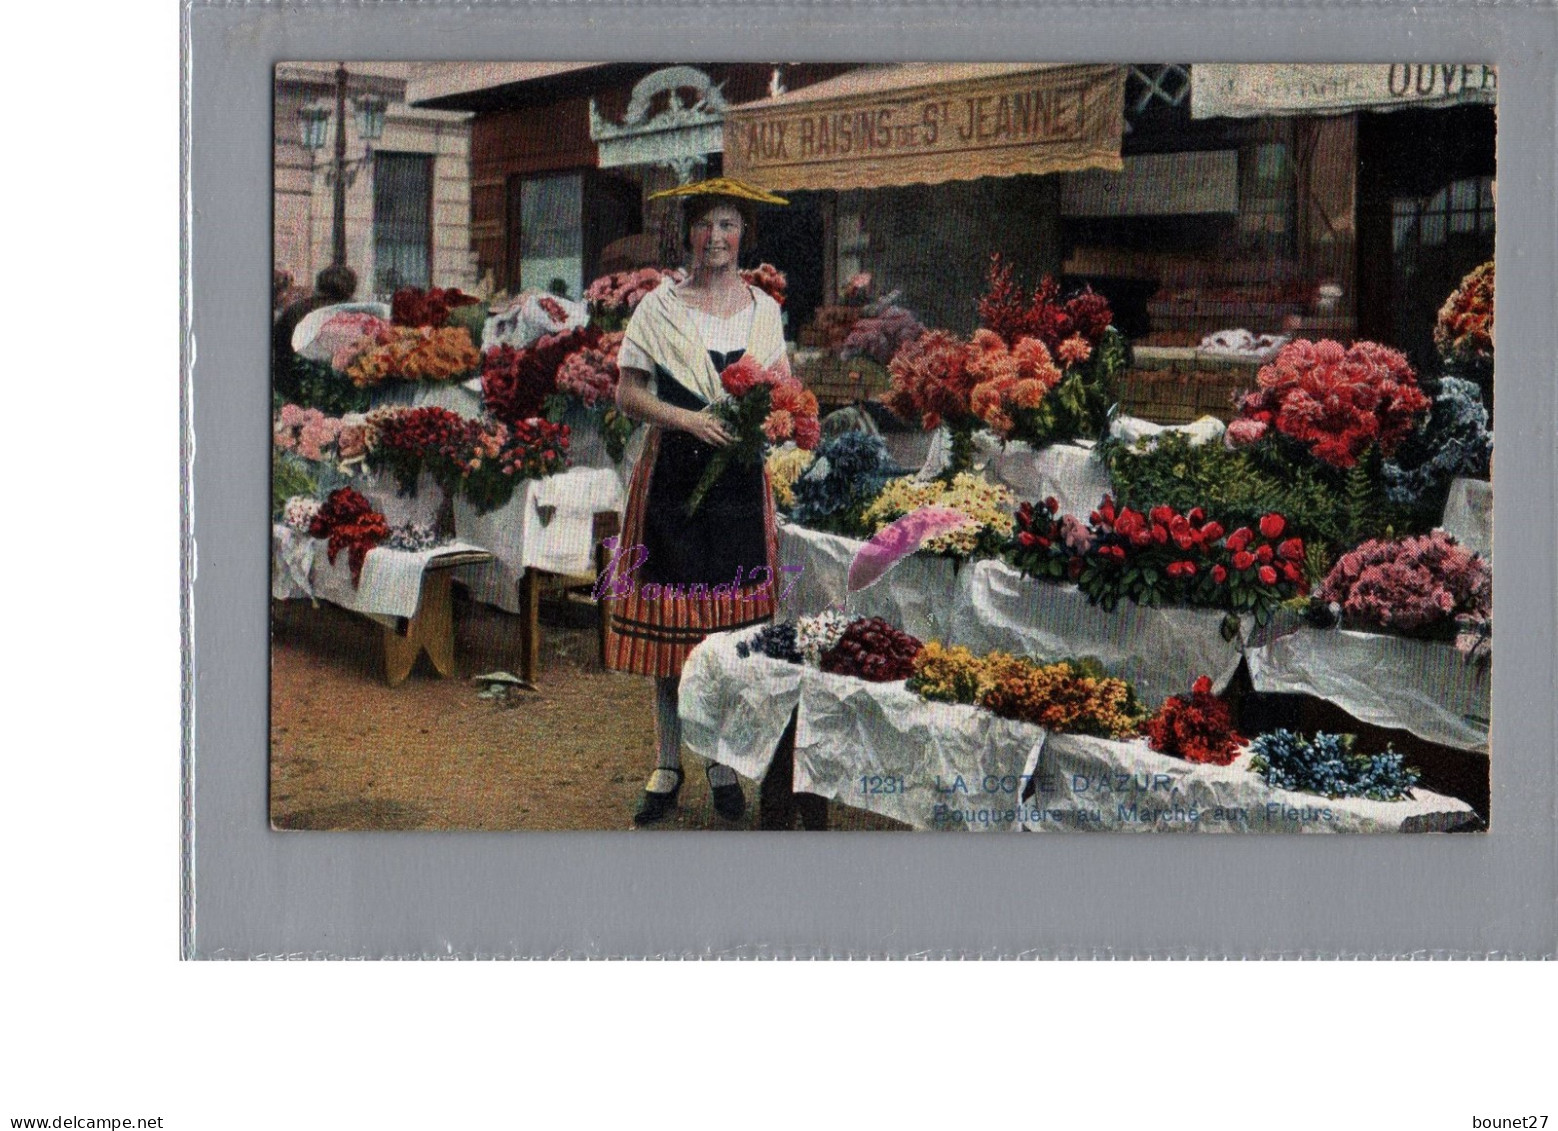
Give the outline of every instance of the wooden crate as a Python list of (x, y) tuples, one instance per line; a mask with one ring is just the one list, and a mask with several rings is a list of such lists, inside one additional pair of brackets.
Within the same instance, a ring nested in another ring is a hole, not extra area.
[(1236, 415), (1235, 397), (1255, 387), (1259, 364), (1253, 361), (1208, 354), (1192, 349), (1137, 347), (1133, 367), (1120, 377), (1120, 404), (1123, 412), (1160, 424), (1186, 424), (1209, 414), (1227, 422)]
[(795, 364), (795, 374), (817, 397), (823, 407), (838, 407), (876, 398), (890, 386), (890, 377), (886, 368), (869, 359), (861, 358), (844, 361), (831, 353)]

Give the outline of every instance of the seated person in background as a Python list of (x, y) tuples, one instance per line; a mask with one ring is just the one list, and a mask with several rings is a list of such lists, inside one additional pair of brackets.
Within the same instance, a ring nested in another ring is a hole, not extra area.
[(357, 284), (355, 272), (343, 265), (332, 265), (318, 273), (315, 283), (315, 293), (291, 304), (276, 318), (273, 328), (272, 357), (274, 375), (279, 387), (284, 389), (291, 371), (294, 354), (291, 340), (296, 327), (309, 313), (322, 307), (348, 301), (355, 295)]

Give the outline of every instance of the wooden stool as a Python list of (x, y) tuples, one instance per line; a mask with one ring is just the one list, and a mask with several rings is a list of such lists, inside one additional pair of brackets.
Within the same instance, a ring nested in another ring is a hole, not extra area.
[(383, 624), (383, 646), (386, 683), (392, 687), (400, 686), (408, 676), (418, 656), (425, 650), (436, 673), (443, 678), (454, 673), (454, 642), (451, 586), (454, 567), (492, 561), (492, 555), (482, 550), (445, 555), (434, 559), (423, 570), (421, 590), (416, 614), (409, 618), (397, 618), (393, 625)]

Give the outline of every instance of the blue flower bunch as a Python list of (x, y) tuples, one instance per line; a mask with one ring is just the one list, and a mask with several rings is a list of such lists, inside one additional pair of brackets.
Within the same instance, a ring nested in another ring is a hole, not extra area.
[(1429, 417), (1421, 430), (1406, 440), (1393, 457), (1381, 466), (1388, 502), (1409, 507), (1441, 508), (1451, 480), (1457, 476), (1480, 477), (1488, 473), (1493, 441), (1488, 414), (1477, 383), (1446, 375), (1440, 379)]
[(797, 640), (796, 624), (786, 622), (766, 624), (750, 637), (736, 644), (736, 652), (743, 660), (757, 654), (792, 663), (801, 663), (802, 657)]
[(1386, 752), (1363, 756), (1353, 752), (1353, 737), (1319, 732), (1312, 738), (1280, 728), (1257, 737), (1252, 744), (1251, 768), (1275, 788), (1336, 798), (1363, 797), (1384, 802), (1409, 798), (1421, 775), (1416, 768), (1406, 766), (1401, 755), (1387, 748)]
[(904, 470), (894, 466), (881, 437), (851, 430), (826, 440), (818, 448), (814, 462), (793, 485), (794, 502), (790, 514), (795, 522), (816, 529), (854, 536), (866, 534), (860, 515), (890, 479), (904, 474)]

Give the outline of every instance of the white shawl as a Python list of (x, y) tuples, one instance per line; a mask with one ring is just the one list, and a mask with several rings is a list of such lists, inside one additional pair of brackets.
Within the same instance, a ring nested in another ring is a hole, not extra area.
[[(707, 349), (685, 302), (674, 293), (675, 284), (667, 279), (639, 303), (627, 327), (624, 340), (641, 350), (670, 372), (681, 383), (710, 404), (726, 396)], [(754, 287), (750, 287), (756, 306), (745, 351), (766, 367), (784, 361), (786, 355), (779, 306), (771, 296)]]

